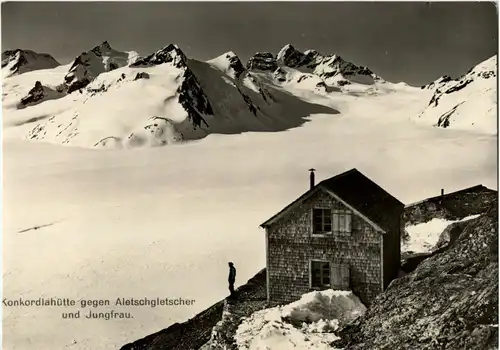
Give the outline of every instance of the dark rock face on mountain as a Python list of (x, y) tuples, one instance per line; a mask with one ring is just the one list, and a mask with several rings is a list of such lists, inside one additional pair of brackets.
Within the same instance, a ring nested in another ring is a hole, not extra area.
[(7, 76), (25, 73), (26, 72), (43, 69), (49, 69), (54, 68), (60, 65), (51, 55), (44, 53), (37, 53), (31, 50), (25, 50), (18, 49), (14, 50), (7, 50), (2, 53), (2, 62), (1, 67), (8, 70)]
[(411, 273), (392, 282), (386, 291), (379, 296), (364, 316), (342, 329), (340, 333), (342, 340), (333, 344), (343, 347), (347, 350), (376, 349), (470, 349), (474, 350), (497, 349), (498, 337), (498, 219), (497, 202), (495, 201), (488, 212), (476, 219), (470, 220), (455, 241), (443, 252), (426, 259)]
[(277, 69), (278, 65), (276, 59), (272, 53), (266, 52), (262, 53), (260, 52), (252, 56), (247, 63), (247, 69), (251, 69), (267, 71), (273, 71)]
[(277, 60), (280, 64), (281, 64), (294, 68), (302, 65), (303, 58), (306, 56), (301, 52), (297, 50), (291, 45), (287, 45), (278, 53)]
[(233, 69), (236, 80), (237, 79), (245, 72), (245, 68), (237, 55), (229, 53), (225, 54), (229, 62), (229, 67)]
[(179, 102), (188, 113), (188, 118), (195, 129), (204, 125), (207, 127), (209, 126), (201, 114), (214, 115), (213, 110), (208, 99), (195, 76), (189, 68), (184, 71), (184, 81), (178, 89), (179, 97)]
[(26, 107), (38, 104), (47, 100), (60, 98), (64, 96), (65, 92), (61, 90), (61, 91), (54, 90), (46, 86), (43, 86), (40, 81), (36, 81), (35, 86), (30, 90), (26, 96), (21, 99), (17, 106), (18, 109), (22, 109)]
[(86, 86), (101, 73), (107, 72), (129, 65), (131, 62), (134, 52), (121, 52), (113, 49), (107, 41), (104, 42), (90, 50), (79, 55), (74, 61), (64, 79), (68, 89), (68, 93), (78, 90)]
[(450, 76), (446, 75), (444, 75), (437, 80), (433, 82), (426, 85), (421, 86), (421, 89), (432, 89), (439, 85), (443, 83), (446, 83), (452, 80), (452, 79)]
[(309, 50), (303, 53), (294, 48), (292, 45), (288, 44), (279, 51), (277, 58), (278, 63), (289, 67), (294, 68), (305, 66), (309, 68), (314, 68), (314, 63), (319, 56), (318, 52), (314, 50)]

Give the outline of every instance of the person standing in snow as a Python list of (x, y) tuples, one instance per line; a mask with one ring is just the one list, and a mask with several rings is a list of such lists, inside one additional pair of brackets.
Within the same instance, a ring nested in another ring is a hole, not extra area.
[(228, 278), (229, 286), (230, 296), (234, 296), (234, 286), (236, 275), (236, 270), (233, 263), (231, 262), (228, 263), (229, 267), (229, 274)]

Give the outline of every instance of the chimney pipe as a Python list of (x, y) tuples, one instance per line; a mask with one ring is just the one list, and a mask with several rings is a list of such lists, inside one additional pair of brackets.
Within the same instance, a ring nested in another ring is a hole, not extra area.
[(316, 169), (313, 168), (309, 169), (310, 173), (310, 189), (312, 189), (315, 185), (315, 176), (314, 172), (315, 170)]
[(445, 195), (444, 194), (444, 189), (441, 189), (441, 196)]

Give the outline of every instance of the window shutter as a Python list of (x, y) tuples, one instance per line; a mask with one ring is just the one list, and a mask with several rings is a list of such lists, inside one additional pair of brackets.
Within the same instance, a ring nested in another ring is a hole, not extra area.
[(351, 231), (351, 215), (350, 213), (346, 213), (345, 220), (346, 220), (345, 227), (345, 231), (348, 233), (352, 232)]
[(340, 283), (342, 278), (341, 273), (340, 265), (332, 265), (332, 289), (337, 290), (341, 289), (341, 285)]
[(337, 290), (345, 290), (350, 289), (350, 267), (347, 265), (341, 265), (335, 264), (337, 265), (332, 265), (332, 289)]
[(342, 289), (350, 289), (350, 267), (347, 265), (341, 265), (340, 268), (341, 279), (341, 283)]
[(322, 266), (322, 285), (326, 286), (330, 286), (331, 284), (330, 263), (323, 263)]
[(333, 216), (333, 230), (334, 232), (338, 232), (339, 230), (339, 215), (338, 213), (334, 213)]

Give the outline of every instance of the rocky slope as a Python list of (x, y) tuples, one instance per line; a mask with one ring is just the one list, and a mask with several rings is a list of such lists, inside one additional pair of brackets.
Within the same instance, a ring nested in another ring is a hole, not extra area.
[(427, 107), (423, 109), (416, 119), (443, 128), (476, 129), (476, 130), (490, 132), (496, 131), (497, 115), (497, 57), (496, 55), (470, 69), (467, 73), (457, 78), (453, 79), (448, 76), (444, 76), (433, 82), (422, 87), (422, 89), (432, 90), (433, 94)]
[(1, 63), (3, 77), (5, 78), (13, 75), (17, 75), (36, 70), (49, 69), (54, 68), (60, 65), (51, 55), (44, 53), (37, 53), (31, 50), (25, 50), (18, 49), (14, 50), (7, 50), (2, 53), (2, 65)]
[(446, 250), (423, 261), (414, 272), (392, 282), (388, 289), (377, 299), (364, 316), (343, 329), (340, 333), (342, 341), (333, 344), (354, 350), (369, 349), (497, 349), (498, 339), (498, 221), (497, 201), (487, 213), (469, 222), (457, 238)]

